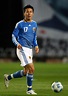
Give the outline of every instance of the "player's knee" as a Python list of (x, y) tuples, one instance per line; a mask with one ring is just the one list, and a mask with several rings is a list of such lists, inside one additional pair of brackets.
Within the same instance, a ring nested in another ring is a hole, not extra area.
[(33, 74), (35, 69), (36, 68), (32, 68)]
[(32, 74), (33, 74), (35, 69), (33, 68), (35, 67), (31, 67), (30, 69), (29, 67), (29, 73)]
[(25, 66), (24, 74), (25, 73), (33, 74), (35, 69), (33, 65), (29, 65)]

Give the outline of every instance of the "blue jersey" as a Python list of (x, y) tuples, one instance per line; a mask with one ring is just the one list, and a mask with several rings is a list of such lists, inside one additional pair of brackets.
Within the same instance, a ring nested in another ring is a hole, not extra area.
[(17, 46), (19, 44), (20, 44), (24, 47), (32, 48), (33, 47), (38, 46), (37, 41), (37, 37), (36, 33), (37, 29), (37, 23), (36, 22), (32, 20), (32, 22), (26, 22), (23, 20), (22, 20), (18, 22), (15, 27), (12, 34), (12, 39), (13, 43)]

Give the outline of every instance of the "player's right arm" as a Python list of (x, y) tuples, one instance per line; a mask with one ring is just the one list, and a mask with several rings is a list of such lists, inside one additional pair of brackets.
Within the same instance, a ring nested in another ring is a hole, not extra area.
[(18, 49), (22, 48), (21, 43), (20, 45), (18, 41), (17, 41), (19, 30), (18, 25), (17, 23), (13, 31), (12, 36), (12, 41), (15, 45), (15, 47), (16, 45)]

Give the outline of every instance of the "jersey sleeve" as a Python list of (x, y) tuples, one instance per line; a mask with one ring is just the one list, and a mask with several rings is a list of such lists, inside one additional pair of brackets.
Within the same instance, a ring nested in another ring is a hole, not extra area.
[(35, 31), (34, 35), (34, 39), (33, 44), (34, 42), (34, 47), (37, 46), (38, 46), (37, 40), (37, 36)]
[(36, 24), (36, 28), (34, 34), (34, 42), (33, 40), (34, 47), (37, 46), (38, 46), (37, 39), (37, 22)]
[(12, 33), (12, 42), (17, 46), (19, 44), (17, 40), (19, 31), (19, 25), (17, 23)]

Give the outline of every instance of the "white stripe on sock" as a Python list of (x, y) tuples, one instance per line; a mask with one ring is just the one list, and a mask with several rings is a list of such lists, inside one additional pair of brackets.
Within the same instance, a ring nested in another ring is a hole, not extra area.
[(13, 74), (11, 74), (11, 78), (13, 78)]

